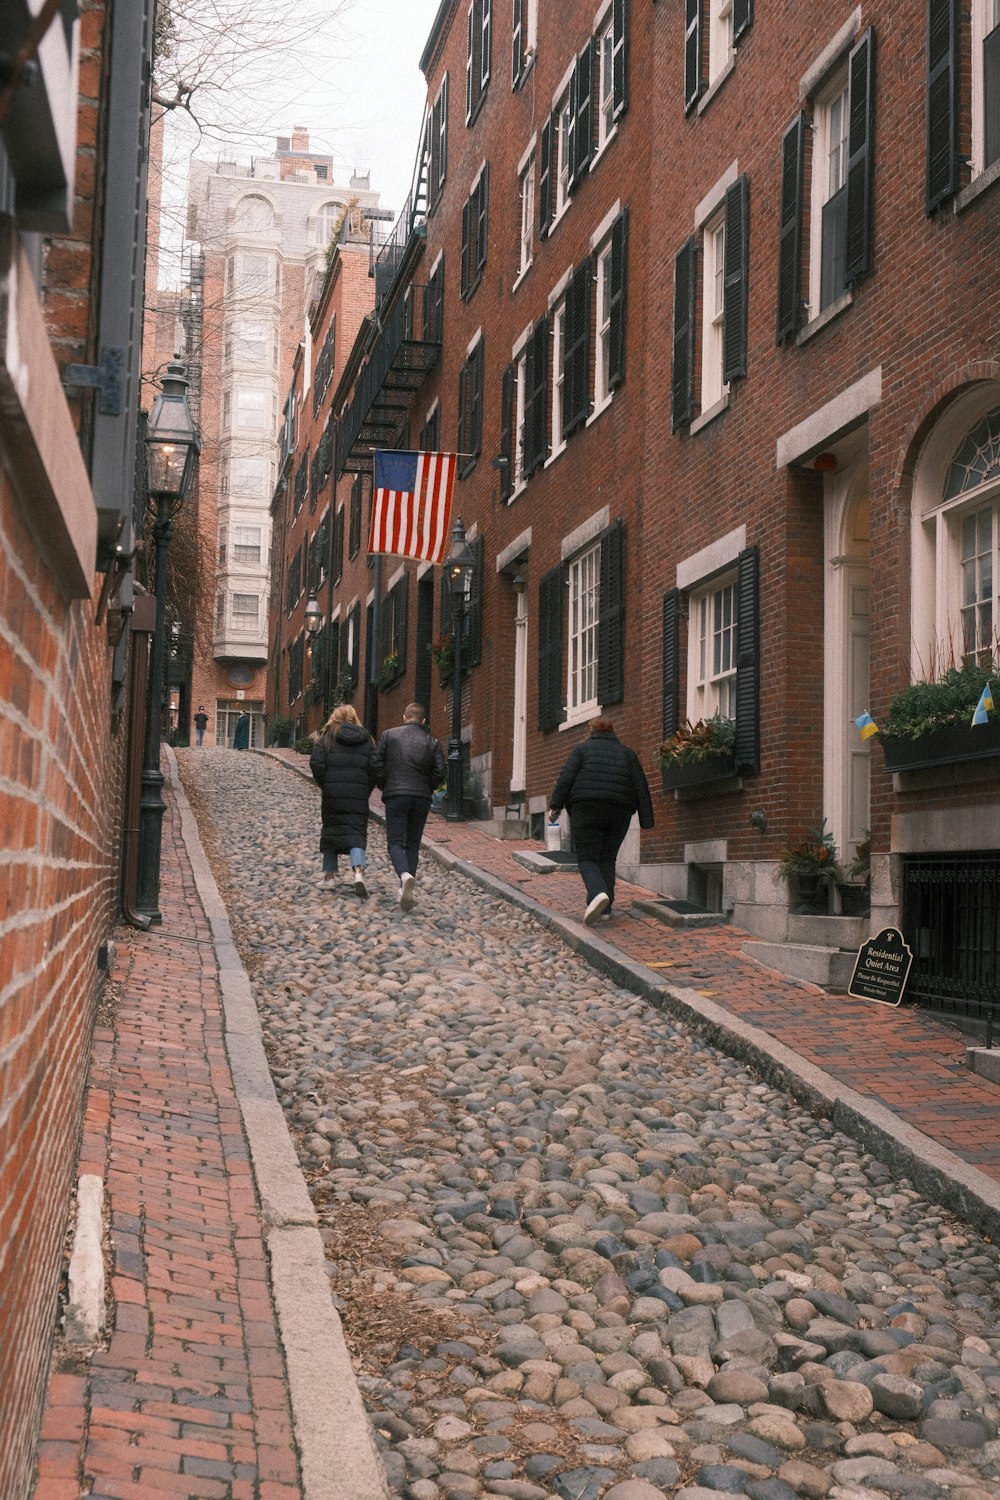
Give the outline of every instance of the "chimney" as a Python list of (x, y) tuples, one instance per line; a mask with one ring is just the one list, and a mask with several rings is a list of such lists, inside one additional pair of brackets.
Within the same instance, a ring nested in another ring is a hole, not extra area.
[(297, 125), (293, 126), (292, 139), (292, 151), (309, 153), (309, 133), (307, 128)]

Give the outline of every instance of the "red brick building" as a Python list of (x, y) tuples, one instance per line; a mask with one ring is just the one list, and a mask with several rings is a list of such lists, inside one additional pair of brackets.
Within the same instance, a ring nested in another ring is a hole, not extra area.
[(0, 1494), (18, 1500), (32, 1486), (34, 1446), (55, 1326), (56, 1301), (80, 1130), (83, 1089), (109, 932), (118, 912), (125, 769), (136, 753), (132, 704), (137, 698), (141, 728), (148, 621), (133, 609), (132, 550), (142, 524), (141, 487), (136, 483), (146, 211), (145, 185), (153, 5), (92, 2), (57, 6), (39, 31), (40, 7), (14, 4), (5, 11), (5, 50), (16, 59), (0, 93), (0, 819), (0, 1036)]
[[(994, 252), (1000, 215), (999, 18), (994, 0), (975, 0), (970, 18), (951, 0), (933, 0), (917, 28), (888, 0), (834, 14), (817, 5), (710, 0), (642, 6), (614, 0), (547, 7), (525, 0), (442, 2), (421, 59), (429, 96), (417, 192), (380, 264), (375, 329), (336, 403), (338, 474), (358, 477), (367, 524), (374, 447), (426, 447), (462, 454), (455, 501), (479, 561), (468, 612), (461, 722), (473, 799), (498, 832), (539, 826), (558, 768), (599, 707), (611, 713), (655, 781), (657, 827), (626, 842), (621, 863), (663, 894), (732, 915), (763, 942), (762, 957), (819, 979), (843, 979), (846, 954), (871, 930), (900, 924), (916, 956), (911, 992), (959, 1014), (980, 1015), (998, 970), (1000, 791), (997, 721), (971, 728), (972, 706), (960, 705), (953, 744), (862, 739), (853, 720), (867, 710), (878, 725), (901, 690), (963, 664), (981, 677), (995, 664), (1000, 574), (998, 276)], [(448, 734), (447, 605), (433, 569), (396, 559), (358, 557), (337, 588), (359, 602), (367, 718), (396, 720), (407, 698), (429, 696), (434, 731)], [(826, 828), (847, 867), (871, 847), (871, 916), (850, 916), (832, 884), (820, 888), (821, 915), (796, 910), (802, 893), (780, 876), (781, 859), (814, 828)], [(722, 750), (705, 765), (659, 768), (659, 744), (685, 724), (713, 722)]]

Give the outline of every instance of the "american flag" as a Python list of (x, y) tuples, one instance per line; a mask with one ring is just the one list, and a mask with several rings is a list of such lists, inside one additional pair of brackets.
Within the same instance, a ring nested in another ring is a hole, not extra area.
[(448, 544), (457, 455), (417, 451), (376, 450), (374, 458), (374, 492), (368, 553), (386, 553), (436, 563), (443, 562)]

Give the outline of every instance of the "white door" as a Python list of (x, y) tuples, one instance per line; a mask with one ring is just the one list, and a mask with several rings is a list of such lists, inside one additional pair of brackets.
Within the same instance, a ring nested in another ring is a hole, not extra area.
[(848, 745), (846, 760), (845, 817), (841, 854), (845, 866), (854, 858), (854, 846), (865, 838), (870, 822), (870, 767), (872, 739), (863, 741), (853, 719), (869, 709), (870, 616), (868, 566), (851, 564), (845, 570), (847, 617), (846, 685), (847, 697), (846, 730)]
[(528, 635), (527, 588), (519, 581), (515, 585), (515, 638), (512, 771), (510, 789), (512, 798), (517, 794), (524, 794), (526, 787), (526, 728), (528, 659), (527, 640)]

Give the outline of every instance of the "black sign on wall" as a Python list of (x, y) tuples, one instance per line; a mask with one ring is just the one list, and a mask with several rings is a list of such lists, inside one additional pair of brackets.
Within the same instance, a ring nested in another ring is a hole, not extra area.
[(912, 962), (913, 955), (898, 929), (889, 927), (884, 929), (860, 947), (848, 991), (852, 996), (895, 1006), (901, 1001)]

